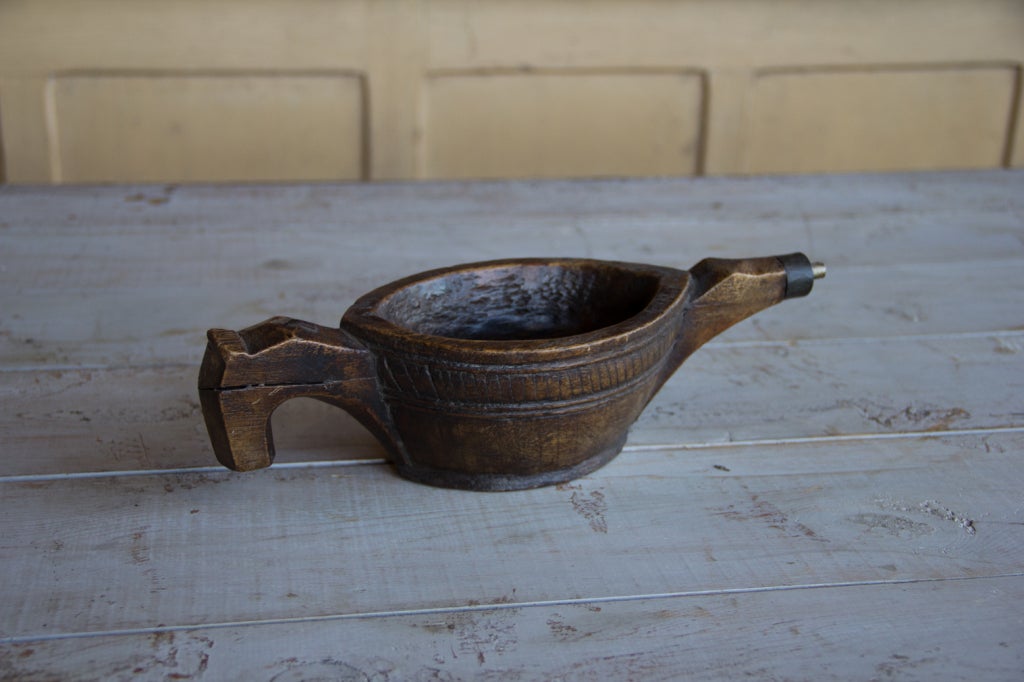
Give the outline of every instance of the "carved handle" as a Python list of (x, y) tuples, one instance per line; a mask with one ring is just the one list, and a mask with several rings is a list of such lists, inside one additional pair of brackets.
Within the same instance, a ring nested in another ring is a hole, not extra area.
[(283, 317), (276, 317), (238, 332), (221, 329), (209, 329), (207, 347), (199, 375), (199, 395), (206, 424), (217, 459), (229, 469), (244, 471), (270, 466), (275, 456), (270, 418), (274, 410), (286, 400), (297, 397), (310, 397), (344, 408), (371, 431), (394, 454), (399, 448), (378, 392), (374, 359), (370, 352), (344, 330)]

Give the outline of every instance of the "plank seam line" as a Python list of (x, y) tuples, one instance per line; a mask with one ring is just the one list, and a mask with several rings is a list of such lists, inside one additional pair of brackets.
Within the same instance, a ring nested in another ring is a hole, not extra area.
[[(188, 467), (164, 469), (110, 471), (82, 472), (45, 474), (34, 474), (10, 476), (0, 476), (0, 483), (38, 482), (116, 477), (127, 477), (151, 475), (168, 475), (222, 473), (229, 471), (226, 467), (219, 466)], [(285, 463), (274, 463), (273, 470), (328, 468), (387, 464), (388, 460), (381, 458)]]
[(822, 589), (831, 589), (988, 580), (1012, 578), (1024, 578), (1024, 571), (980, 576), (957, 576), (941, 578), (918, 578), (853, 581), (755, 587), (681, 591), (635, 595), (615, 595), (603, 597), (586, 597), (428, 608), (276, 618), (253, 620), (146, 627), (63, 633), (43, 633), (32, 635), (19, 635), (0, 638), (0, 644), (19, 644), (32, 642), (110, 636), (125, 636), (238, 627), (300, 624), (364, 619), (438, 615), (529, 608), (544, 608), (591, 604), (606, 604), (683, 598), (706, 597)]
[[(927, 439), (951, 437), (1024, 433), (1024, 426), (940, 431), (933, 431), (800, 437), (775, 439), (729, 441), (683, 444), (648, 444), (626, 445), (621, 452), (645, 452), (663, 450), (682, 450), (686, 451), (735, 447), (751, 447), (858, 441), (905, 440), (916, 438)], [(205, 466), (161, 469), (83, 472), (0, 476), (0, 483), (23, 483), (122, 477), (223, 473), (229, 470), (221, 466)], [(367, 458), (363, 459), (280, 463), (273, 464), (273, 470), (293, 470), (344, 467), (388, 465), (388, 460), (383, 458)]]
[[(1024, 329), (994, 329), (980, 331), (958, 332), (942, 332), (885, 336), (845, 336), (810, 338), (754, 339), (738, 340), (715, 340), (703, 345), (701, 349), (721, 349), (756, 347), (796, 347), (812, 345), (855, 343), (871, 343), (929, 341), (949, 341), (979, 339), (998, 337), (1024, 337)], [(138, 364), (126, 363), (117, 365), (96, 363), (76, 365), (59, 364), (45, 365), (31, 365), (19, 367), (0, 366), (0, 374), (57, 371), (107, 371), (130, 370), (193, 369), (198, 373), (200, 363), (176, 362)]]
[(115, 365), (97, 363), (74, 365), (57, 364), (49, 365), (32, 365), (21, 367), (0, 367), (0, 374), (10, 373), (49, 372), (56, 371), (67, 372), (82, 371), (86, 372), (97, 371), (140, 370), (187, 369), (195, 369), (197, 376), (200, 365), (199, 361), (195, 363), (175, 362), (168, 362), (164, 363), (140, 364), (136, 365), (129, 363)]
[(724, 349), (732, 348), (785, 346), (789, 347), (798, 347), (808, 345), (843, 344), (848, 343), (870, 343), (930, 341), (947, 341), (982, 339), (1006, 336), (1015, 337), (1024, 336), (1024, 330), (1012, 329), (962, 332), (941, 332), (884, 336), (847, 336), (781, 339), (760, 339), (711, 341), (700, 348)]
[(914, 431), (890, 433), (873, 433), (799, 437), (772, 439), (762, 439), (727, 441), (686, 444), (646, 444), (626, 445), (622, 452), (638, 452), (662, 450), (694, 450), (736, 447), (748, 447), (858, 441), (893, 440), (901, 440), (918, 438), (931, 439), (950, 436), (954, 437), (976, 435), (992, 435), (1024, 432), (1024, 426), (1016, 426), (936, 431)]

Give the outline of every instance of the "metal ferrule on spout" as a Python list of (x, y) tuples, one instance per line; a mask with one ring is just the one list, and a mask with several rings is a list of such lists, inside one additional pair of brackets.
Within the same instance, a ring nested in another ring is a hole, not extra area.
[(813, 264), (804, 253), (793, 253), (776, 257), (784, 267), (786, 278), (786, 286), (785, 299), (801, 297), (809, 294), (813, 287), (814, 280), (824, 278), (827, 272), (824, 264), (819, 262)]

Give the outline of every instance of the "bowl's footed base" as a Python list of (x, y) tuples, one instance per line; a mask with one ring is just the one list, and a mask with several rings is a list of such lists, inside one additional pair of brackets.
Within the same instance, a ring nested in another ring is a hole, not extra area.
[(404, 478), (431, 486), (489, 492), (523, 490), (568, 482), (586, 475), (600, 468), (611, 460), (621, 451), (626, 439), (625, 435), (612, 446), (587, 459), (572, 466), (557, 470), (524, 475), (485, 473), (470, 473), (416, 465), (396, 464), (397, 472)]

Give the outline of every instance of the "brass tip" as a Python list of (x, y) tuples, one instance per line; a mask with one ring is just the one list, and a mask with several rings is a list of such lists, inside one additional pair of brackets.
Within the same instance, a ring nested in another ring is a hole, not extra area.
[(812, 263), (812, 271), (814, 279), (821, 279), (825, 277), (827, 273), (827, 269), (824, 263), (818, 262)]

